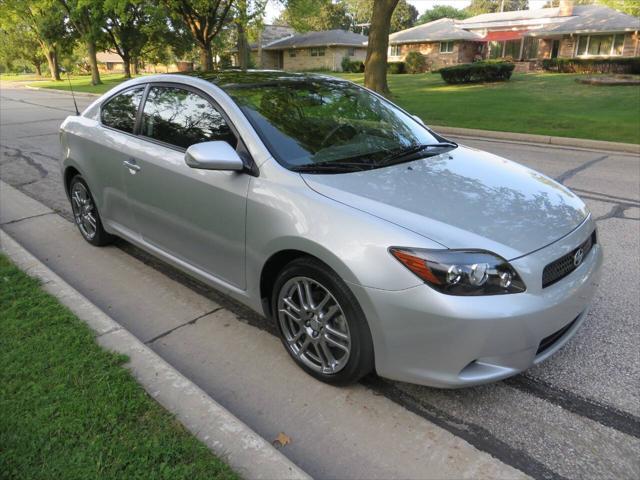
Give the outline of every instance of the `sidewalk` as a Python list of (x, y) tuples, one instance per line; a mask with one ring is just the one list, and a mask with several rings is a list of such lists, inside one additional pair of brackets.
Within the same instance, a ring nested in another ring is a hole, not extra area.
[(279, 451), (314, 478), (525, 478), (524, 474), (473, 447), (463, 440), (360, 385), (347, 388), (336, 388), (315, 381), (293, 364), (277, 339), (265, 330), (251, 326), (224, 307), (229, 301), (214, 295), (202, 296), (115, 247), (95, 248), (83, 241), (73, 225), (45, 207), (4, 183), (0, 183), (0, 222), (7, 233), (78, 291), (210, 396), (270, 443), (283, 431), (292, 441)]

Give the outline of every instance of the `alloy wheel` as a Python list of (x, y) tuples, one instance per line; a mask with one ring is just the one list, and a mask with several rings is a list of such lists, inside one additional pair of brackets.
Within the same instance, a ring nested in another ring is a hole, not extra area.
[(348, 361), (351, 351), (351, 338), (347, 321), (343, 309), (332, 294), (320, 283), (308, 277), (293, 277), (282, 286), (278, 295), (277, 315), (280, 327), (290, 352), (312, 370), (324, 374), (335, 374), (344, 368)]
[(73, 184), (71, 191), (71, 201), (75, 222), (83, 235), (86, 239), (91, 240), (95, 237), (97, 230), (96, 210), (91, 196), (85, 185), (82, 182), (78, 181)]

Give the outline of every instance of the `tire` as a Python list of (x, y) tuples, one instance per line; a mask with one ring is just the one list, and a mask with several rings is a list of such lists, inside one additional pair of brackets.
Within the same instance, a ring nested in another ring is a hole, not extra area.
[(297, 364), (310, 375), (323, 382), (335, 385), (346, 385), (354, 383), (373, 370), (374, 366), (373, 344), (370, 331), (364, 314), (355, 297), (343, 280), (333, 271), (319, 261), (311, 258), (299, 258), (286, 265), (277, 277), (272, 293), (271, 305), (273, 317), (277, 325), (281, 340), (286, 350)]
[(93, 197), (86, 182), (81, 175), (75, 175), (69, 183), (69, 197), (74, 217), (74, 221), (83, 238), (89, 243), (95, 246), (104, 246), (112, 243), (115, 237), (106, 232), (103, 227), (102, 222)]

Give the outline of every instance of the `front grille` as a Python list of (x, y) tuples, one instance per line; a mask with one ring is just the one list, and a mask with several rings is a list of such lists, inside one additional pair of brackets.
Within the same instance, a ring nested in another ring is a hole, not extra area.
[(579, 249), (582, 249), (583, 254), (582, 259), (586, 258), (593, 246), (597, 242), (596, 231), (594, 230), (587, 240), (570, 252), (544, 267), (542, 279), (542, 287), (545, 288), (559, 281), (568, 275), (577, 268), (575, 257)]
[(536, 356), (542, 353), (552, 346), (575, 324), (579, 317), (579, 316), (567, 325), (561, 329), (550, 335), (544, 338), (540, 343), (536, 353)]

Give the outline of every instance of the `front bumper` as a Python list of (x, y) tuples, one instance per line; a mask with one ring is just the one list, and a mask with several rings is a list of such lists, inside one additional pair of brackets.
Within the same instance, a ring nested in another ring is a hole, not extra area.
[(476, 385), (499, 380), (516, 374), (554, 354), (574, 335), (583, 322), (598, 283), (602, 260), (602, 250), (599, 243), (594, 246), (579, 267), (563, 279), (546, 288), (542, 289), (542, 271), (545, 265), (571, 251), (591, 234), (596, 226), (591, 217), (569, 235), (549, 246), (511, 262), (527, 285), (527, 291), (519, 294), (473, 297), (442, 295), (425, 284), (402, 291), (386, 291), (351, 285), (369, 321), (374, 342), (376, 370), (383, 377), (425, 385), (451, 388)]

